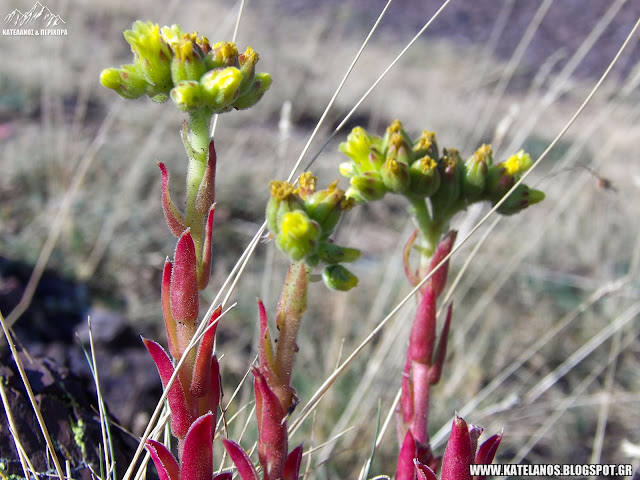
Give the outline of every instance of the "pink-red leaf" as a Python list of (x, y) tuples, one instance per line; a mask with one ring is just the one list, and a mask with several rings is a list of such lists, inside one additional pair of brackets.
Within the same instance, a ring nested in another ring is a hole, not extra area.
[(452, 304), (450, 304), (448, 308), (446, 318), (435, 355), (430, 371), (430, 383), (433, 385), (438, 383), (441, 377), (444, 362), (446, 358), (447, 345), (452, 315)]
[(213, 473), (213, 416), (210, 412), (198, 418), (192, 425), (186, 435), (183, 444), (181, 464), (181, 473), (180, 480), (211, 480)]
[(264, 480), (273, 480), (281, 478), (288, 449), (288, 437), (285, 418), (286, 414), (278, 397), (270, 387), (259, 369), (253, 367), (254, 381), (254, 387), (256, 398), (256, 411), (258, 427), (258, 454), (260, 462), (264, 469)]
[(414, 460), (417, 454), (416, 443), (411, 430), (408, 430), (403, 441), (398, 457), (398, 461), (396, 475), (396, 480), (414, 480), (416, 477), (416, 470)]
[(411, 331), (409, 341), (408, 354), (412, 361), (428, 365), (431, 365), (434, 348), (436, 333), (436, 302), (437, 296), (433, 290), (428, 289), (423, 296), (416, 312)]
[(301, 444), (290, 452), (285, 462), (283, 473), (283, 480), (297, 480), (299, 475), (303, 450), (303, 445)]
[(175, 206), (171, 200), (169, 190), (169, 174), (164, 163), (158, 163), (162, 176), (162, 204), (167, 223), (172, 233), (177, 237), (181, 235), (185, 228), (185, 222), (183, 216)]
[[(476, 454), (475, 460), (475, 464), (490, 464), (496, 456), (497, 450), (502, 438), (502, 434), (496, 434), (491, 437), (481, 444)], [(478, 476), (476, 480), (484, 480), (485, 477)]]
[(235, 465), (242, 480), (259, 480), (258, 474), (254, 466), (249, 457), (239, 444), (233, 441), (223, 438), (222, 440), (226, 450)]
[(456, 415), (454, 419), (452, 429), (445, 451), (442, 462), (442, 467), (440, 476), (441, 480), (471, 480), (470, 470), (469, 467), (473, 460), (474, 453), (471, 448), (471, 441), (468, 428), (466, 422), (461, 418)]
[(190, 394), (194, 397), (201, 398), (208, 394), (211, 380), (211, 360), (213, 352), (216, 331), (218, 325), (217, 321), (221, 314), (222, 310), (222, 306), (218, 306), (214, 311), (209, 321), (208, 328), (203, 337), (198, 347), (197, 352), (190, 389)]
[[(192, 418), (191, 414), (189, 410), (184, 390), (179, 378), (176, 378), (169, 390), (167, 398), (171, 412), (171, 424), (173, 435), (180, 439), (184, 438), (191, 424)], [(168, 382), (173, 374), (174, 370), (170, 357), (162, 347), (154, 341), (143, 338), (143, 342), (151, 355), (157, 367), (164, 388), (166, 389)]]
[(165, 325), (168, 341), (169, 352), (173, 358), (178, 358), (180, 356), (177, 345), (177, 326), (171, 311), (170, 296), (170, 290), (172, 267), (172, 262), (167, 258), (165, 261), (163, 272), (161, 292), (161, 300)]
[(421, 463), (416, 459), (414, 459), (415, 467), (418, 480), (437, 480), (436, 474), (432, 469), (425, 465)]
[(217, 157), (213, 139), (211, 139), (208, 150), (208, 154), (207, 165), (200, 185), (196, 196), (195, 205), (196, 211), (202, 214), (207, 213), (215, 200), (215, 180)]
[[(448, 254), (450, 253), (457, 236), (457, 231), (451, 229), (443, 238), (438, 245), (430, 263), (429, 272), (433, 271)], [(428, 282), (429, 288), (433, 290), (436, 298), (440, 296), (446, 284), (449, 265), (448, 259), (433, 275)]]
[(212, 244), (213, 224), (215, 208), (215, 205), (211, 205), (207, 218), (205, 226), (204, 241), (202, 256), (202, 262), (200, 270), (198, 274), (198, 290), (204, 290), (209, 282), (211, 266), (212, 252)]
[(180, 480), (179, 475), (179, 467), (177, 461), (166, 447), (162, 443), (149, 439), (148, 438), (145, 445), (157, 469), (160, 480)]

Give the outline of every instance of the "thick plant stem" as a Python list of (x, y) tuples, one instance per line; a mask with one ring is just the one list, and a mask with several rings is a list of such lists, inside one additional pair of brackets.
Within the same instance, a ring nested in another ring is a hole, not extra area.
[(190, 114), (186, 127), (187, 131), (184, 137), (189, 159), (187, 174), (186, 197), (185, 225), (191, 229), (191, 234), (194, 240), (198, 261), (200, 265), (203, 237), (204, 215), (196, 210), (196, 198), (206, 170), (209, 141), (209, 130), (212, 112), (207, 108), (202, 108)]
[(276, 321), (279, 333), (275, 362), (275, 372), (283, 385), (286, 398), (280, 398), (281, 402), (286, 411), (291, 405), (292, 399), (292, 391), (290, 384), (295, 355), (298, 350), (296, 340), (301, 318), (306, 309), (306, 301), (308, 278), (308, 271), (304, 262), (291, 263), (285, 282), (277, 311)]

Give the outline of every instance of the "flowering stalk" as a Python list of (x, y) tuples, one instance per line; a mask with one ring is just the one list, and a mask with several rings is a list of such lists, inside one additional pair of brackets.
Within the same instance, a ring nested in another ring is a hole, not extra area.
[[(339, 148), (350, 159), (340, 165), (340, 173), (349, 178), (351, 186), (345, 195), (359, 203), (381, 199), (386, 193), (398, 193), (407, 198), (411, 215), (417, 227), (407, 243), (403, 253), (404, 268), (409, 281), (414, 287), (420, 285), (417, 310), (411, 330), (402, 381), (401, 399), (396, 411), (400, 449), (396, 474), (396, 479), (435, 478), (441, 459), (434, 456), (429, 442), (428, 425), (430, 389), (441, 378), (453, 308), (449, 305), (438, 343), (436, 320), (437, 300), (446, 285), (448, 261), (434, 271), (451, 251), (457, 234), (454, 230), (444, 235), (453, 216), (473, 203), (487, 201), (497, 205), (532, 163), (530, 156), (521, 151), (499, 164), (494, 164), (490, 145), (483, 145), (465, 162), (455, 148), (439, 150), (434, 133), (425, 130), (417, 140), (412, 140), (397, 119), (387, 128), (384, 137), (370, 135), (360, 127), (355, 127)], [(462, 420), (457, 418), (447, 451), (456, 451), (460, 461), (451, 460), (456, 455), (445, 453), (442, 478), (466, 478), (469, 474), (470, 455), (459, 454), (465, 442), (459, 440), (463, 428), (456, 427)], [(498, 209), (499, 213), (510, 215), (541, 201), (545, 195), (523, 184), (510, 195)], [(417, 269), (410, 266), (411, 250), (417, 251), (419, 259)], [(499, 440), (493, 442), (494, 448), (488, 462), (492, 460)], [(470, 447), (467, 440), (467, 451), (475, 451), (475, 443)], [(479, 433), (473, 429), (474, 441)], [(433, 272), (428, 281), (422, 280)]]
[[(296, 340), (302, 317), (306, 309), (307, 290), (311, 269), (324, 262), (323, 278), (328, 287), (338, 290), (347, 290), (357, 285), (357, 278), (341, 264), (356, 260), (361, 252), (357, 250), (336, 245), (330, 238), (344, 211), (354, 205), (337, 186), (336, 181), (326, 189), (317, 191), (316, 186), (317, 179), (308, 172), (300, 176), (297, 187), (287, 182), (275, 181), (271, 183), (271, 196), (266, 209), (267, 222), (277, 246), (290, 257), (291, 263), (276, 312), (277, 339), (273, 345), (268, 325), (267, 313), (262, 302), (258, 300), (260, 327), (259, 364), (253, 368), (258, 434), (258, 455), (264, 480), (294, 480), (298, 478), (302, 449), (301, 445), (288, 452), (287, 419), (297, 404), (298, 398), (291, 382), (295, 356), (298, 350)], [(257, 475), (246, 458), (241, 455), (240, 448), (236, 443), (226, 441), (227, 449), (233, 458), (232, 450), (236, 452), (234, 460), (243, 480), (257, 480)]]
[[(100, 83), (127, 98), (137, 98), (147, 94), (153, 101), (164, 102), (170, 98), (179, 109), (187, 113), (181, 134), (188, 160), (185, 208), (183, 213), (172, 201), (169, 190), (169, 172), (164, 164), (159, 163), (162, 179), (162, 206), (170, 231), (178, 238), (173, 259), (165, 261), (162, 278), (161, 299), (169, 353), (153, 340), (142, 339), (157, 366), (167, 396), (171, 414), (171, 429), (178, 442), (178, 460), (160, 443), (149, 439), (146, 445), (162, 480), (194, 480), (231, 479), (229, 472), (213, 477), (213, 440), (221, 392), (218, 361), (214, 351), (215, 335), (221, 311), (220, 305), (208, 320), (207, 328), (197, 347), (189, 349), (198, 327), (199, 292), (207, 286), (210, 274), (217, 158), (213, 140), (208, 139), (212, 114), (249, 108), (258, 102), (271, 83), (271, 77), (265, 73), (255, 73), (258, 54), (250, 47), (241, 56), (234, 43), (222, 42), (211, 45), (206, 37), (198, 37), (196, 33), (185, 33), (176, 25), (161, 28), (156, 24), (137, 21), (124, 35), (134, 54), (134, 64), (103, 70)], [(175, 371), (174, 363), (183, 357), (184, 361), (175, 381), (169, 386), (169, 382)]]

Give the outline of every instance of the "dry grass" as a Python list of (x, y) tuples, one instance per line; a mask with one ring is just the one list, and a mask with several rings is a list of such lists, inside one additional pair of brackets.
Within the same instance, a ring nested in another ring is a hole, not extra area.
[[(498, 462), (567, 463), (639, 463), (622, 451), (624, 441), (639, 444), (637, 407), (639, 389), (638, 292), (640, 168), (635, 151), (640, 135), (636, 68), (622, 81), (615, 71), (565, 136), (527, 181), (547, 193), (546, 201), (515, 217), (502, 218), (489, 233), (485, 224), (453, 258), (452, 277), (470, 260), (454, 292), (454, 327), (443, 381), (433, 393), (431, 427), (440, 452), (454, 410), (491, 432), (505, 428)], [(103, 302), (123, 301), (131, 323), (161, 336), (157, 284), (163, 260), (173, 247), (159, 208), (159, 177), (155, 161), (168, 164), (177, 180), (184, 163), (177, 131), (182, 119), (175, 109), (146, 101), (124, 102), (97, 85), (101, 68), (128, 60), (129, 54), (120, 32), (138, 18), (181, 24), (186, 30), (197, 29), (213, 40), (231, 37), (238, 5), (228, 2), (193, 2), (158, 12), (157, 4), (116, 1), (90, 10), (80, 5), (49, 1), (47, 6), (68, 21), (68, 38), (3, 37), (2, 106), (0, 111), (3, 152), (0, 162), (0, 248), (4, 255), (35, 262), (84, 158), (90, 163), (62, 225), (49, 264), (89, 285)], [(239, 255), (261, 225), (268, 178), (285, 178), (366, 34), (349, 7), (319, 10), (312, 17), (282, 15), (287, 9), (249, 2), (241, 22), (238, 43), (255, 47), (261, 54), (260, 68), (273, 74), (274, 86), (256, 109), (221, 117), (215, 137), (220, 163), (213, 283), (203, 299), (212, 301)], [(379, 132), (396, 117), (414, 134), (425, 128), (437, 131), (441, 146), (458, 145), (467, 156), (481, 142), (493, 139), (500, 158), (524, 146), (537, 157), (564, 127), (598, 79), (577, 77), (570, 71), (538, 69), (538, 76), (527, 89), (500, 87), (512, 67), (476, 49), (421, 38), (359, 108), (349, 125), (360, 124)], [(333, 370), (409, 291), (401, 270), (399, 250), (411, 230), (401, 200), (390, 198), (354, 212), (338, 232), (342, 242), (361, 246), (365, 257), (355, 265), (362, 286), (347, 295), (330, 293), (321, 285), (313, 285), (303, 328), (295, 383), (304, 402)], [(314, 453), (312, 463), (330, 460), (316, 472), (319, 478), (356, 477), (373, 441), (379, 398), (384, 418), (398, 389), (413, 301), (408, 302), (329, 390), (315, 414), (294, 438), (311, 449), (353, 426), (343, 438)], [(229, 340), (219, 346), (225, 379), (241, 379), (256, 353), (256, 295), (273, 313), (285, 270), (283, 260), (269, 244), (259, 246), (231, 299), (239, 303), (221, 327)], [(348, 111), (416, 32), (383, 32), (372, 39), (302, 164), (308, 161)], [(324, 183), (334, 179), (340, 158), (335, 145), (347, 134), (343, 130), (312, 166)], [(371, 473), (393, 473), (396, 450), (394, 432), (387, 432)], [(453, 222), (465, 235), (487, 211), (473, 209)], [(86, 154), (109, 112), (116, 107), (115, 120), (89, 159)], [(278, 131), (282, 104), (288, 100), (292, 106), (289, 129)], [(246, 387), (230, 407), (230, 415), (251, 400)], [(231, 431), (241, 431), (251, 407), (241, 412)], [(179, 199), (181, 184), (171, 185)], [(597, 42), (585, 55), (597, 53)]]

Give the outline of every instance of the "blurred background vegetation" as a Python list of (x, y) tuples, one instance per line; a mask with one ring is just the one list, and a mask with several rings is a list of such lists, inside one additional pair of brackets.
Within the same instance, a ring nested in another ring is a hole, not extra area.
[[(487, 221), (452, 260), (450, 282), (469, 260), (453, 294), (454, 316), (447, 363), (441, 384), (433, 391), (431, 425), (440, 453), (454, 410), (492, 434), (505, 428), (497, 462), (564, 463), (639, 463), (640, 344), (638, 340), (640, 204), (639, 37), (637, 33), (594, 99), (526, 183), (547, 193), (547, 200), (516, 216)], [(223, 0), (158, 3), (146, 0), (93, 3), (50, 0), (45, 5), (64, 19), (68, 37), (0, 37), (0, 240), (2, 313), (7, 317), (57, 220), (61, 231), (48, 262), (47, 288), (36, 292), (33, 308), (15, 324), (31, 349), (80, 370), (83, 359), (53, 341), (71, 341), (89, 313), (137, 335), (163, 339), (159, 292), (162, 263), (175, 246), (161, 213), (159, 161), (172, 172), (172, 196), (180, 198), (186, 161), (178, 133), (184, 117), (174, 107), (145, 100), (126, 102), (98, 84), (101, 69), (130, 62), (130, 51), (121, 34), (137, 19), (179, 25), (186, 31), (197, 30), (213, 42), (231, 39), (240, 3)], [(608, 65), (640, 15), (637, 1), (453, 1), (391, 70), (312, 165), (322, 187), (338, 177), (338, 144), (356, 124), (379, 134), (397, 117), (414, 136), (426, 129), (436, 131), (440, 147), (457, 147), (466, 158), (483, 142), (492, 142), (497, 162), (524, 147), (536, 160), (569, 120)], [(292, 1), (246, 2), (236, 41), (241, 51), (249, 44), (260, 53), (259, 70), (272, 73), (274, 85), (255, 109), (222, 116), (217, 126), (218, 178), (213, 280), (202, 298), (205, 307), (212, 301), (238, 258), (263, 221), (269, 179), (286, 177), (385, 1)], [(313, 285), (302, 332), (295, 384), (303, 401), (410, 290), (402, 272), (401, 249), (413, 228), (400, 198), (388, 198), (352, 211), (337, 233), (343, 244), (361, 246), (364, 257), (353, 265), (361, 286), (350, 293), (328, 292), (322, 284)], [(311, 464), (331, 459), (317, 471), (328, 478), (356, 476), (373, 443), (379, 398), (384, 417), (397, 392), (414, 302), (409, 301), (322, 400), (315, 419), (294, 440), (314, 448), (351, 426), (347, 435), (315, 453)], [(225, 392), (232, 393), (256, 354), (257, 296), (274, 312), (287, 265), (267, 240), (257, 250), (231, 299), (239, 302), (218, 331)], [(305, 165), (357, 101), (440, 6), (440, 1), (394, 1), (312, 144)], [(141, 355), (123, 358), (124, 343), (105, 349), (102, 376), (114, 379), (114, 409), (124, 425), (138, 433), (159, 393), (152, 367), (136, 340), (125, 348)], [(394, 431), (389, 431), (371, 473), (393, 473), (397, 451)], [(462, 239), (488, 209), (473, 208), (453, 221)], [(144, 365), (150, 377), (122, 398), (133, 368)], [(0, 13), (32, 8), (28, 0), (7, 0)], [(230, 415), (252, 399), (248, 384), (230, 407)], [(232, 427), (238, 433), (244, 424), (242, 414)]]

